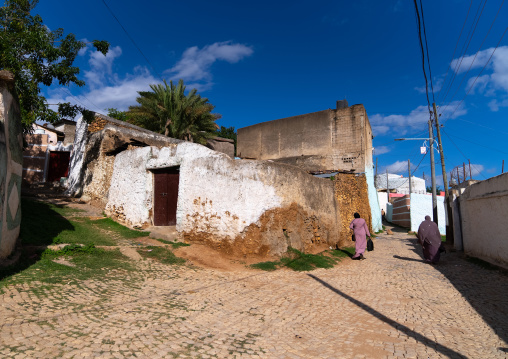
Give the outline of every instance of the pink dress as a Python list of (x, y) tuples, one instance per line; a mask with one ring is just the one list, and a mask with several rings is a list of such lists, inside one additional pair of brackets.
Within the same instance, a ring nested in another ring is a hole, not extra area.
[(355, 254), (352, 258), (356, 258), (364, 253), (366, 248), (367, 242), (366, 236), (368, 235), (370, 238), (370, 233), (368, 228), (364, 219), (360, 218), (355, 218), (350, 225), (350, 229), (353, 229), (355, 237)]

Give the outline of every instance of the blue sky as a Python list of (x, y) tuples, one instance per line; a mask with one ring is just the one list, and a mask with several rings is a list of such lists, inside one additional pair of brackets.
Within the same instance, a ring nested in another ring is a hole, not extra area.
[[(49, 104), (63, 101), (78, 102), (95, 111), (105, 113), (106, 108), (112, 107), (124, 110), (135, 103), (137, 91), (146, 90), (149, 84), (183, 78), (188, 87), (195, 87), (216, 106), (215, 111), (223, 115), (217, 124), (238, 128), (265, 121), (332, 108), (337, 100), (346, 98), (350, 104), (364, 104), (375, 134), (374, 145), (380, 170), (407, 175), (407, 160), (410, 159), (417, 176), (430, 175), (429, 156), (420, 155), (421, 141), (394, 142), (395, 137), (428, 137), (427, 124), (428, 114), (413, 2), (409, 0), (301, 1), (259, 1), (255, 2), (199, 1), (194, 2), (110, 0), (106, 2), (149, 61), (141, 55), (101, 0), (72, 1), (42, 0), (36, 9), (51, 30), (60, 27), (82, 39), (104, 39), (112, 44), (107, 57), (86, 49), (76, 62), (87, 85), (82, 88), (51, 88), (46, 91)], [(484, 179), (501, 173), (502, 159), (508, 160), (508, 150), (504, 144), (508, 131), (506, 124), (508, 109), (508, 34), (503, 38), (490, 62), (473, 84), (506, 29), (508, 14), (508, 3), (499, 9), (503, 0), (491, 0), (484, 5), (483, 0), (423, 0), (435, 100), (442, 112), (443, 142), (447, 171), (470, 160), (473, 166), (473, 178)], [(482, 14), (474, 31), (470, 31), (477, 11)], [(446, 97), (447, 87), (455, 74), (455, 78)], [(464, 23), (464, 31), (453, 54)], [(455, 65), (465, 53), (460, 67)], [(464, 41), (472, 33), (471, 42)], [(438, 162), (437, 175), (442, 173)]]

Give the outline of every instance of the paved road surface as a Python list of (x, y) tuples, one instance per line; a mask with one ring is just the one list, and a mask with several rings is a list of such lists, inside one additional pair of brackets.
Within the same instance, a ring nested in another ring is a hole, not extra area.
[(396, 233), (391, 236), (383, 235), (377, 239), (375, 252), (367, 253), (364, 261), (347, 260), (333, 269), (300, 273), (290, 271), (264, 272), (258, 271), (228, 272), (182, 267), (169, 267), (149, 261), (139, 261), (140, 271), (120, 280), (105, 275), (102, 281), (85, 281), (79, 285), (55, 286), (39, 285), (8, 287), (0, 297), (0, 358), (131, 358), (424, 358), (506, 358), (508, 354), (508, 276), (495, 270), (487, 270), (464, 260), (458, 253), (445, 254), (441, 264), (434, 266), (423, 263), (415, 239), (404, 233)]

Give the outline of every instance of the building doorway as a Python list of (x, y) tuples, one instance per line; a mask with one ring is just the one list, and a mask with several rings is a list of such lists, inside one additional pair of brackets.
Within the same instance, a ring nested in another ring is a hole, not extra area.
[(179, 177), (180, 167), (171, 167), (169, 168), (158, 169), (152, 171), (154, 175), (154, 196), (153, 194), (154, 203), (153, 216), (154, 226), (169, 226), (176, 225), (176, 216), (178, 197)]
[(49, 182), (58, 181), (63, 177), (68, 177), (70, 157), (70, 152), (64, 151), (51, 151), (49, 157), (49, 161), (47, 181)]

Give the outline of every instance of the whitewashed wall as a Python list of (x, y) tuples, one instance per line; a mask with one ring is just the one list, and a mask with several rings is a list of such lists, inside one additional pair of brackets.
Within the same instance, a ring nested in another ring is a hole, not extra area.
[(507, 173), (470, 185), (459, 198), (462, 223), (462, 231), (464, 252), (472, 256), (480, 258), (508, 268), (508, 238), (506, 225), (508, 216), (508, 173)]
[[(185, 142), (160, 149), (153, 147), (148, 147), (122, 152), (116, 156), (106, 210), (106, 213), (116, 215), (131, 225), (144, 226), (151, 221), (153, 178), (151, 170), (176, 166), (180, 166), (180, 178), (177, 209), (177, 231), (185, 233), (201, 233), (222, 238), (235, 239), (252, 224), (258, 225), (261, 216), (271, 210), (290, 207), (296, 205), (308, 214), (308, 221), (316, 221), (323, 242), (337, 237), (338, 212), (334, 195), (333, 183), (326, 179), (316, 178), (292, 166), (263, 161), (235, 160), (224, 154), (213, 151), (201, 145)], [(304, 236), (296, 229), (287, 229), (293, 238)], [(283, 251), (288, 247), (284, 241), (283, 248), (275, 248), (274, 252)], [(276, 235), (283, 238), (282, 228), (278, 228)], [(275, 239), (271, 247), (279, 245)]]
[[(420, 194), (411, 193), (411, 204), (410, 208), (411, 218), (411, 231), (418, 231), (419, 226), (421, 222), (425, 220), (425, 216), (428, 215), (432, 218), (433, 214), (432, 195)], [(446, 221), (447, 221), (445, 212), (444, 197), (442, 196), (437, 196), (438, 220), (438, 224), (439, 230), (442, 235), (446, 235)]]

